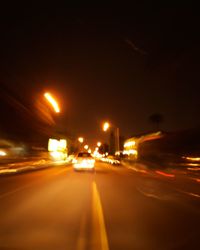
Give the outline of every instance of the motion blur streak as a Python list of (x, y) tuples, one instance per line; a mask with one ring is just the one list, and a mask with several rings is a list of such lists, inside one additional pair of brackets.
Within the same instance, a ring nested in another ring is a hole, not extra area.
[(199, 171), (200, 169), (199, 167), (195, 167), (197, 168), (187, 168), (187, 170), (195, 171)]
[(99, 195), (96, 184), (94, 181), (92, 184), (92, 190), (93, 194), (92, 198), (92, 214), (93, 230), (92, 245), (92, 249), (101, 250), (109, 250), (109, 248), (106, 230), (103, 213), (103, 211), (100, 198)]
[(50, 93), (45, 93), (44, 95), (45, 97), (53, 107), (56, 113), (59, 113), (60, 111), (58, 104), (54, 98), (52, 97)]
[(185, 194), (196, 198), (200, 198), (200, 195), (195, 193), (189, 192), (188, 192), (181, 190), (178, 189), (176, 190)]
[(6, 156), (7, 155), (5, 151), (1, 150), (0, 151), (0, 156)]
[(185, 165), (192, 166), (199, 166), (199, 163), (188, 163)]
[(188, 160), (193, 161), (200, 161), (200, 157), (184, 157)]
[(14, 173), (18, 171), (15, 169), (1, 169), (0, 172), (0, 174), (5, 173), (5, 174), (8, 173)]
[(162, 175), (166, 177), (169, 177), (174, 178), (176, 176), (173, 174), (168, 174), (164, 172), (160, 171), (157, 170), (156, 173)]

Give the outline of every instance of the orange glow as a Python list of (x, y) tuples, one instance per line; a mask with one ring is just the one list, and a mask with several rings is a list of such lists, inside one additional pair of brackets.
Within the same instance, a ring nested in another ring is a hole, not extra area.
[(51, 152), (61, 151), (65, 151), (65, 150), (67, 146), (67, 141), (64, 139), (59, 140), (53, 139), (49, 139), (48, 144), (48, 151)]
[(101, 146), (101, 142), (98, 142), (97, 145), (99, 148)]
[(173, 174), (168, 174), (164, 172), (160, 171), (155, 171), (156, 173), (166, 177), (174, 178), (176, 176)]
[(184, 157), (188, 160), (193, 161), (200, 161), (200, 157)]
[[(199, 171), (200, 170), (200, 167), (187, 168), (187, 170), (191, 170), (191, 171)], [(195, 164), (195, 165), (190, 165), (190, 166), (199, 166), (199, 164), (197, 165)], [(189, 164), (188, 164), (189, 165)]]
[(5, 151), (1, 150), (0, 151), (0, 156), (6, 156), (7, 155)]
[(103, 125), (103, 131), (107, 131), (109, 129), (110, 125), (108, 122), (105, 122)]
[(130, 147), (132, 147), (136, 145), (136, 142), (134, 141), (129, 141), (125, 143), (124, 146), (125, 148)]
[(84, 138), (83, 137), (79, 137), (78, 140), (81, 144), (82, 143), (84, 142)]
[(55, 99), (54, 99), (50, 93), (45, 93), (44, 95), (45, 97), (52, 106), (53, 107), (55, 112), (57, 113), (61, 112), (60, 111), (58, 104)]
[(84, 148), (86, 150), (88, 150), (89, 146), (87, 145), (85, 145)]

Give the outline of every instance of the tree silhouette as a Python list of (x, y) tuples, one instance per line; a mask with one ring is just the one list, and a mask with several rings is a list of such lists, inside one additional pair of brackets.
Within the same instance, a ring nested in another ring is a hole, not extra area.
[(160, 125), (164, 120), (163, 115), (159, 113), (153, 113), (153, 114), (149, 116), (149, 121), (153, 124), (155, 124), (156, 131), (157, 129), (159, 132), (160, 129)]

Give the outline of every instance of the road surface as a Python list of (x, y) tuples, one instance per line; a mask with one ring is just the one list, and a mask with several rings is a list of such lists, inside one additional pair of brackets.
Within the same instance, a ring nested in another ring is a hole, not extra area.
[(38, 171), (9, 176), (0, 177), (0, 250), (92, 250), (109, 250), (116, 250), (143, 249), (147, 250), (184, 249), (200, 249), (200, 199), (198, 195), (200, 183), (189, 181), (183, 178), (171, 178), (171, 176), (153, 175), (137, 172), (130, 168), (113, 166), (103, 163), (96, 163), (96, 173), (84, 172), (74, 172), (72, 166), (56, 166)]

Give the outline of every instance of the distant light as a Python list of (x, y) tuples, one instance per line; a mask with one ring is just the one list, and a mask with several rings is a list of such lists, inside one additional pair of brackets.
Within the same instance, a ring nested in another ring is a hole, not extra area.
[(188, 160), (193, 161), (200, 161), (200, 157), (184, 157)]
[(94, 151), (93, 153), (93, 157), (98, 158), (102, 158), (102, 153), (101, 155), (98, 151)]
[(67, 141), (64, 139), (59, 140), (53, 139), (50, 138), (48, 142), (48, 151), (50, 152), (61, 151), (65, 151), (67, 146)]
[(88, 153), (92, 154), (90, 153), (92, 152), (91, 149), (90, 150), (89, 148)]
[(44, 95), (45, 97), (48, 101), (53, 107), (55, 112), (57, 113), (61, 112), (60, 111), (58, 104), (55, 99), (54, 99), (50, 93), (46, 92)]
[(84, 148), (86, 150), (88, 150), (89, 146), (87, 145), (85, 145)]
[(7, 155), (5, 151), (1, 150), (0, 151), (0, 156), (6, 156)]
[(100, 149), (97, 147), (96, 146), (95, 151), (98, 151)]
[(103, 125), (103, 131), (107, 131), (109, 129), (110, 125), (108, 122), (105, 122)]
[(59, 144), (59, 149), (61, 150), (65, 150), (67, 146), (67, 141), (64, 139), (60, 139)]
[(133, 155), (137, 156), (138, 152), (136, 149), (132, 149), (128, 150), (124, 150), (123, 153), (125, 155)]
[(53, 160), (57, 162), (60, 161), (64, 161), (64, 160), (66, 157), (66, 153), (59, 151), (53, 151), (51, 152), (50, 153), (50, 154)]
[(84, 138), (83, 137), (79, 137), (78, 140), (81, 144), (82, 143), (84, 142)]
[(48, 151), (51, 151), (49, 152), (53, 151), (57, 151), (59, 145), (59, 141), (55, 139), (49, 139), (48, 144)]
[(134, 141), (129, 141), (125, 143), (124, 146), (125, 148), (130, 147), (131, 147), (135, 146), (136, 142)]
[(98, 142), (97, 145), (99, 148), (101, 146), (101, 142)]

